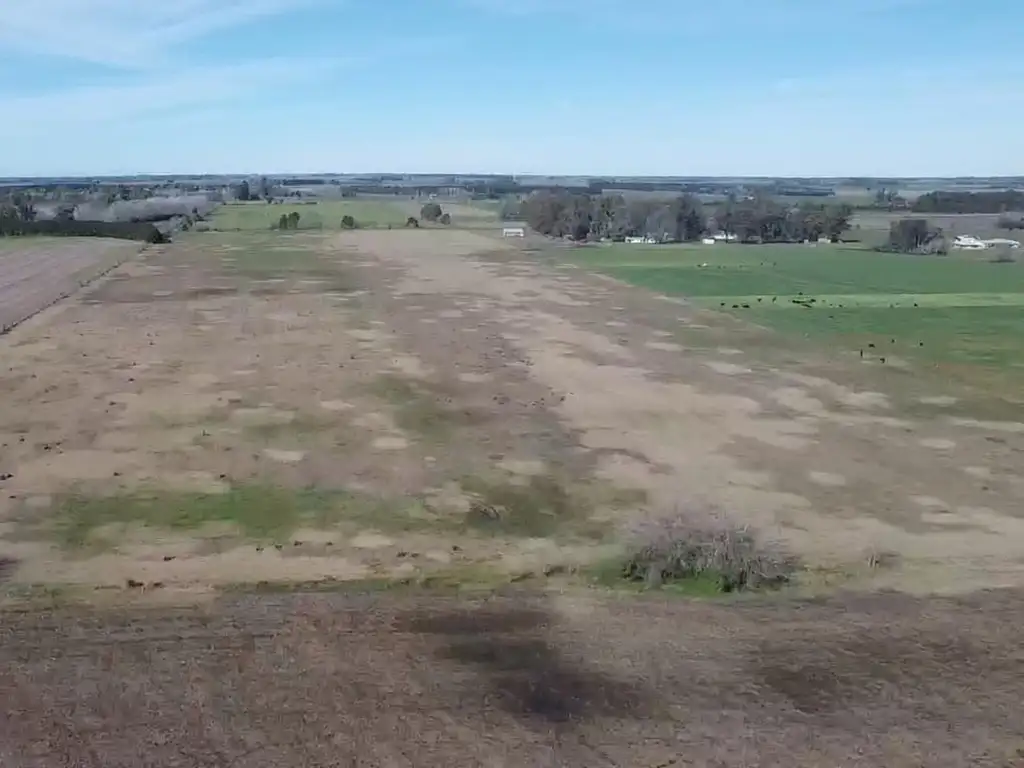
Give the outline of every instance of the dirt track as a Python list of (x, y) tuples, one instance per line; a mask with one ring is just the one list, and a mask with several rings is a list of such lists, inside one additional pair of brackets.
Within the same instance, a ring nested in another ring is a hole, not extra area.
[(0, 632), (0, 763), (11, 768), (65, 765), (101, 768), (152, 766), (581, 766), (758, 766), (1011, 768), (1024, 764), (1024, 730), (1018, 711), (1024, 688), (1024, 657), (1017, 630), (1024, 613), (1021, 597), (1007, 594), (957, 602), (890, 596), (815, 603), (717, 606), (674, 602), (520, 596), (478, 601), (423, 597), (320, 595), (235, 597), (194, 612), (103, 616), (67, 613), (7, 617)]

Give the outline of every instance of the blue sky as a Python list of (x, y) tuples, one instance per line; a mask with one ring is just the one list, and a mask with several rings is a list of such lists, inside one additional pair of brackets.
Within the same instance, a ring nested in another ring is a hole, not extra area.
[(0, 176), (27, 175), (218, 172), (454, 172), (697, 175), (1024, 175), (1024, 4), (1018, 0), (562, 0), (48, 0), (4, 3), (0, 31)]

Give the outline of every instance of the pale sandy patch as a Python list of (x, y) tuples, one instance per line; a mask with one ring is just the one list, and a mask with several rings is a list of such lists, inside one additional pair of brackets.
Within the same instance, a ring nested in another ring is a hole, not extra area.
[(263, 452), (266, 457), (270, 459), (281, 463), (294, 464), (301, 462), (304, 458), (307, 452), (299, 450), (288, 450), (282, 449), (266, 448)]
[(468, 372), (466, 373), (460, 373), (457, 377), (460, 382), (471, 384), (479, 384), (491, 381), (494, 377), (489, 374), (483, 373), (476, 373)]
[(808, 479), (815, 484), (826, 487), (842, 487), (847, 484), (847, 480), (843, 475), (836, 473), (821, 471), (810, 471), (808, 474)]
[(372, 447), (378, 450), (394, 451), (406, 449), (409, 445), (409, 441), (403, 437), (397, 436), (383, 436), (375, 438), (372, 442)]
[(395, 540), (383, 535), (374, 533), (364, 532), (357, 535), (348, 542), (351, 547), (358, 549), (367, 549), (371, 550), (387, 548), (395, 545)]
[(958, 402), (958, 398), (951, 396), (928, 396), (917, 399), (921, 404), (942, 407), (948, 407), (954, 405)]
[(644, 344), (645, 348), (658, 351), (677, 352), (683, 351), (683, 346), (679, 344), (671, 342), (649, 341)]
[(741, 375), (751, 373), (751, 369), (744, 366), (739, 365), (723, 361), (715, 361), (706, 361), (704, 365), (719, 374), (729, 376)]
[(921, 446), (935, 450), (953, 450), (956, 446), (956, 442), (950, 439), (944, 438), (925, 438), (918, 441)]
[(325, 410), (333, 412), (340, 412), (350, 410), (354, 408), (354, 405), (348, 402), (341, 400), (328, 400), (326, 401), (320, 401), (319, 406)]

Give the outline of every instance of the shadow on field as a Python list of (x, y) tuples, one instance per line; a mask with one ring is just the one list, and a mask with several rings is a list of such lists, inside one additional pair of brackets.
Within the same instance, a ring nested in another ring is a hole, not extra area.
[(688, 601), (666, 596), (507, 593), (485, 597), (369, 591), (341, 593), (235, 594), (195, 608), (91, 609), (70, 606), (0, 613), (0, 696), (11, 703), (0, 717), (0, 766), (99, 765), (114, 768), (157, 765), (269, 768), (290, 765), (470, 766), (489, 765), (638, 766), (866, 766), (950, 768), (1023, 765), (1024, 733), (1018, 711), (1024, 692), (1024, 649), (1019, 638), (1024, 593), (990, 593), (959, 599), (844, 595), (826, 600)]
[(398, 626), (415, 634), (444, 636), (445, 642), (434, 652), (437, 661), (454, 665), (470, 665), (482, 675), (491, 692), (485, 698), (494, 701), (508, 713), (531, 720), (537, 718), (548, 724), (570, 723), (595, 717), (634, 718), (651, 716), (651, 693), (635, 682), (619, 680), (595, 669), (588, 669), (582, 659), (573, 659), (546, 638), (556, 622), (548, 611), (533, 609), (497, 610), (488, 606), (440, 613), (417, 613), (399, 617)]
[(0, 584), (3, 584), (11, 578), (17, 568), (19, 563), (16, 559), (5, 557), (0, 557)]

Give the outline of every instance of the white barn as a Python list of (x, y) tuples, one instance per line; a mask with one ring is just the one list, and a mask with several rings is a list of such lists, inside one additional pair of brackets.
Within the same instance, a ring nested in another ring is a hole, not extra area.
[(515, 225), (508, 225), (503, 227), (502, 232), (502, 237), (525, 237), (525, 229), (523, 226)]

